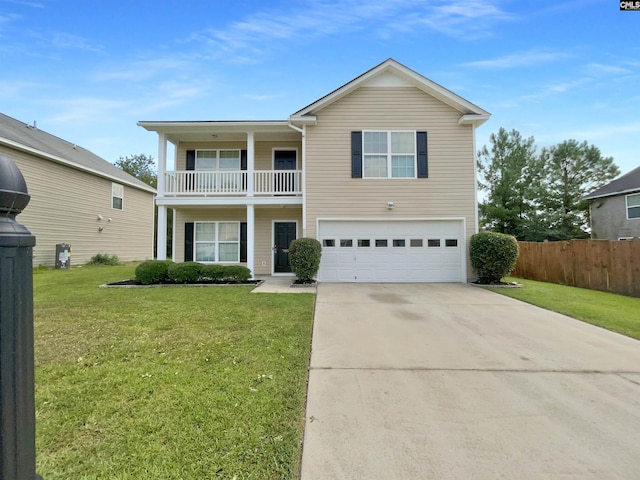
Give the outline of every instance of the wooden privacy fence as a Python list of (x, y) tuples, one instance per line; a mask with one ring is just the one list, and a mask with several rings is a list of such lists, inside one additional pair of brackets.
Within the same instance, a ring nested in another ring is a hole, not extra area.
[(522, 278), (617, 293), (640, 298), (640, 239), (628, 241), (593, 240), (592, 239), (551, 242), (519, 242), (520, 252), (513, 275)]

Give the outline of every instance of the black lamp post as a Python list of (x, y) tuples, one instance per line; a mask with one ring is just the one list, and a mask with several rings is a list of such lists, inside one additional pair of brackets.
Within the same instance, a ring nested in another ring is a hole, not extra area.
[(36, 239), (26, 228), (14, 219), (27, 205), (30, 199), (25, 181), (16, 164), (6, 156), (0, 155), (0, 453), (0, 480), (32, 480), (36, 478), (35, 467), (35, 420), (33, 306), (32, 251)]

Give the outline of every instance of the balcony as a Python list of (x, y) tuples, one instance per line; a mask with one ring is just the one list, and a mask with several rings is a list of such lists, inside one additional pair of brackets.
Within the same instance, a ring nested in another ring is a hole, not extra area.
[(165, 173), (165, 181), (164, 196), (279, 196), (283, 195), (296, 196), (302, 196), (302, 170), (259, 170), (253, 172), (253, 182), (249, 182), (248, 171), (203, 171), (189, 170), (187, 171), (171, 171)]

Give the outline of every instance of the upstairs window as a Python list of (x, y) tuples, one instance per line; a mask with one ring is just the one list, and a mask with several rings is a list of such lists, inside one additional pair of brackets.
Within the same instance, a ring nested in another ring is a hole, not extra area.
[(363, 178), (416, 178), (416, 137), (415, 132), (409, 131), (363, 131)]
[(112, 209), (123, 210), (123, 200), (124, 190), (124, 186), (116, 183), (112, 183)]
[(195, 170), (237, 171), (241, 170), (241, 159), (240, 150), (196, 150), (195, 155)]
[(631, 219), (640, 218), (640, 193), (636, 194), (628, 195), (626, 197), (627, 215), (627, 219)]

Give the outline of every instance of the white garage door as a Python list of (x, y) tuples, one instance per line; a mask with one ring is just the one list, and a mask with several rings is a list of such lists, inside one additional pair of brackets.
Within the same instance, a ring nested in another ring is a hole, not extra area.
[(350, 221), (322, 220), (319, 223), (319, 239), (323, 247), (320, 269), (318, 275), (319, 280), (330, 282), (464, 282), (464, 235), (463, 222), (459, 220)]

